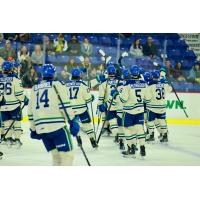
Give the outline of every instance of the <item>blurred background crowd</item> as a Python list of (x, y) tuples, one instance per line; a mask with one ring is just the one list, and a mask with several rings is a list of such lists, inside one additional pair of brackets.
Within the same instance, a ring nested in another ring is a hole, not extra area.
[(44, 63), (51, 63), (55, 65), (57, 70), (56, 76), (58, 80), (67, 81), (70, 77), (70, 72), (73, 67), (83, 67), (87, 69), (86, 79), (88, 80), (96, 78), (96, 75), (104, 72), (105, 61), (98, 53), (101, 48), (107, 55), (112, 57), (110, 61), (116, 62), (121, 54), (125, 51), (129, 53), (129, 56), (122, 60), (122, 64), (127, 67), (129, 67), (136, 64), (148, 71), (152, 70), (160, 66), (164, 66), (166, 70), (167, 78), (174, 83), (174, 87), (179, 91), (184, 92), (200, 92), (200, 63), (198, 57), (180, 34), (174, 33), (134, 33), (136, 34), (130, 33), (119, 34), (115, 33), (111, 34), (84, 33), (80, 34), (58, 33), (0, 33), (0, 65), (5, 60), (12, 60), (19, 61), (21, 64), (19, 76), (22, 80), (24, 87), (32, 87), (41, 77), (41, 68)]

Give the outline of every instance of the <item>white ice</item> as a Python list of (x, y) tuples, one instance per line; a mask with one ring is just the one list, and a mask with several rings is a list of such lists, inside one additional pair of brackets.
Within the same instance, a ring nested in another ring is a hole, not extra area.
[[(169, 125), (169, 143), (166, 145), (159, 144), (158, 140), (155, 144), (146, 144), (146, 149), (147, 155), (145, 159), (141, 160), (139, 154), (136, 159), (132, 158), (123, 158), (121, 155), (117, 145), (113, 141), (113, 137), (109, 137), (103, 136), (100, 141), (99, 146), (97, 150), (92, 149), (87, 136), (82, 133), (83, 145), (86, 153), (90, 161), (92, 166), (120, 166), (143, 165), (200, 165), (200, 126), (184, 125)], [(0, 149), (4, 154), (3, 160), (0, 160), (0, 166), (5, 166), (9, 165), (16, 166), (46, 166), (51, 165), (51, 156), (46, 151), (41, 141), (35, 140), (30, 139), (28, 130), (29, 124), (27, 123), (23, 123), (24, 134), (22, 138), (23, 145), (21, 149), (10, 148), (0, 145)], [(75, 158), (74, 163), (75, 166), (83, 166), (87, 165), (81, 152), (77, 145), (74, 139)]]

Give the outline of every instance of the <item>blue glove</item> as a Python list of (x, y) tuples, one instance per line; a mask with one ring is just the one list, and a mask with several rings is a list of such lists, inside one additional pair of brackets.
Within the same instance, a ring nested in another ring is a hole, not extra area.
[(30, 128), (31, 134), (30, 135), (32, 139), (37, 139), (38, 140), (42, 139), (41, 135), (37, 134), (37, 132), (36, 131), (32, 131)]
[(106, 104), (103, 104), (99, 105), (99, 111), (102, 112), (106, 112), (107, 110), (107, 105)]
[(29, 102), (29, 100), (25, 95), (24, 101), (24, 105), (26, 105), (27, 106)]
[(105, 81), (106, 81), (105, 75), (101, 74), (100, 74), (96, 76), (97, 81), (100, 83), (104, 82)]
[(117, 89), (113, 89), (115, 90), (112, 90), (110, 95), (115, 99), (118, 94), (119, 96), (119, 93)]
[(74, 118), (73, 120), (69, 122), (70, 126), (70, 132), (75, 138), (77, 136), (80, 129), (80, 127), (76, 120)]

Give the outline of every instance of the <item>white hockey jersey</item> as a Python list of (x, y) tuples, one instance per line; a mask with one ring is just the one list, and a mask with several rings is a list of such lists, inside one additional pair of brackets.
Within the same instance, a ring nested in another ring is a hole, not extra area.
[[(42, 82), (34, 86), (33, 87), (31, 91), (30, 100), (28, 110), (28, 114), (29, 120), (31, 124), (31, 130), (36, 130), (37, 134), (41, 134), (48, 133), (55, 131), (65, 126), (67, 118), (65, 114), (64, 109), (66, 110), (70, 119), (74, 119), (74, 114), (70, 104), (70, 100), (69, 98), (68, 91), (64, 83), (57, 81), (42, 81)], [(53, 85), (55, 85), (62, 100), (63, 104), (61, 104), (55, 91), (53, 87)]]
[(70, 100), (71, 104), (72, 107), (75, 114), (80, 114), (84, 112), (88, 109), (87, 107), (87, 103), (89, 103), (93, 100), (92, 95), (89, 88), (83, 81), (79, 80), (72, 80), (66, 83), (66, 84), (69, 95)]
[[(111, 92), (114, 89), (116, 89), (116, 87), (119, 82), (119, 80), (115, 78), (108, 78), (107, 80), (102, 83), (99, 87), (99, 96), (98, 105), (100, 105), (104, 103), (106, 103), (109, 108), (109, 106), (110, 104), (112, 99)], [(117, 101), (113, 101), (112, 104), (111, 108), (110, 109), (111, 111), (119, 109), (117, 107)]]
[(121, 101), (123, 104), (123, 111), (132, 114), (136, 114), (143, 113), (144, 111), (144, 100), (148, 100), (147, 88), (147, 84), (142, 80), (130, 80), (125, 83), (125, 84), (121, 89), (119, 92), (119, 97)]
[(0, 100), (4, 101), (3, 102), (3, 104), (1, 107), (1, 111), (11, 111), (15, 109), (21, 105), (21, 101), (22, 103), (24, 100), (24, 89), (23, 89), (21, 80), (12, 75), (2, 75), (4, 76), (0, 77), (0, 94), (1, 92)]
[(147, 109), (153, 112), (161, 114), (166, 112), (166, 94), (171, 92), (172, 91), (172, 87), (167, 83), (164, 81), (153, 81), (149, 84), (148, 91), (149, 96), (150, 94), (149, 102), (147, 102)]

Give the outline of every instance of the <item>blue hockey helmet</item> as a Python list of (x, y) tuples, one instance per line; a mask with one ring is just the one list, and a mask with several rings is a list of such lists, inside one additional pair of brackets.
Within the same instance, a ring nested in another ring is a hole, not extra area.
[(145, 70), (141, 67), (139, 67), (140, 74), (144, 74), (145, 72)]
[(46, 78), (53, 78), (55, 74), (56, 70), (56, 67), (52, 64), (45, 64), (44, 66), (43, 64), (42, 71), (42, 76)]
[(156, 79), (160, 78), (160, 71), (158, 70), (153, 70), (152, 72), (152, 76), (155, 80)]
[(149, 81), (152, 77), (150, 72), (145, 72), (143, 75), (145, 81)]
[(128, 69), (123, 69), (122, 74), (123, 74), (123, 78), (126, 79), (130, 77), (130, 73)]
[(4, 61), (2, 64), (2, 69), (5, 71), (11, 71), (13, 67), (13, 62), (8, 61)]
[(108, 65), (107, 70), (108, 75), (115, 75), (117, 71), (114, 65), (113, 64), (109, 64), (111, 65)]
[(130, 67), (130, 71), (132, 76), (138, 77), (140, 74), (140, 70), (138, 66), (136, 65), (134, 65)]
[(73, 68), (71, 71), (72, 78), (73, 77), (80, 77), (83, 72), (79, 69), (77, 68)]

